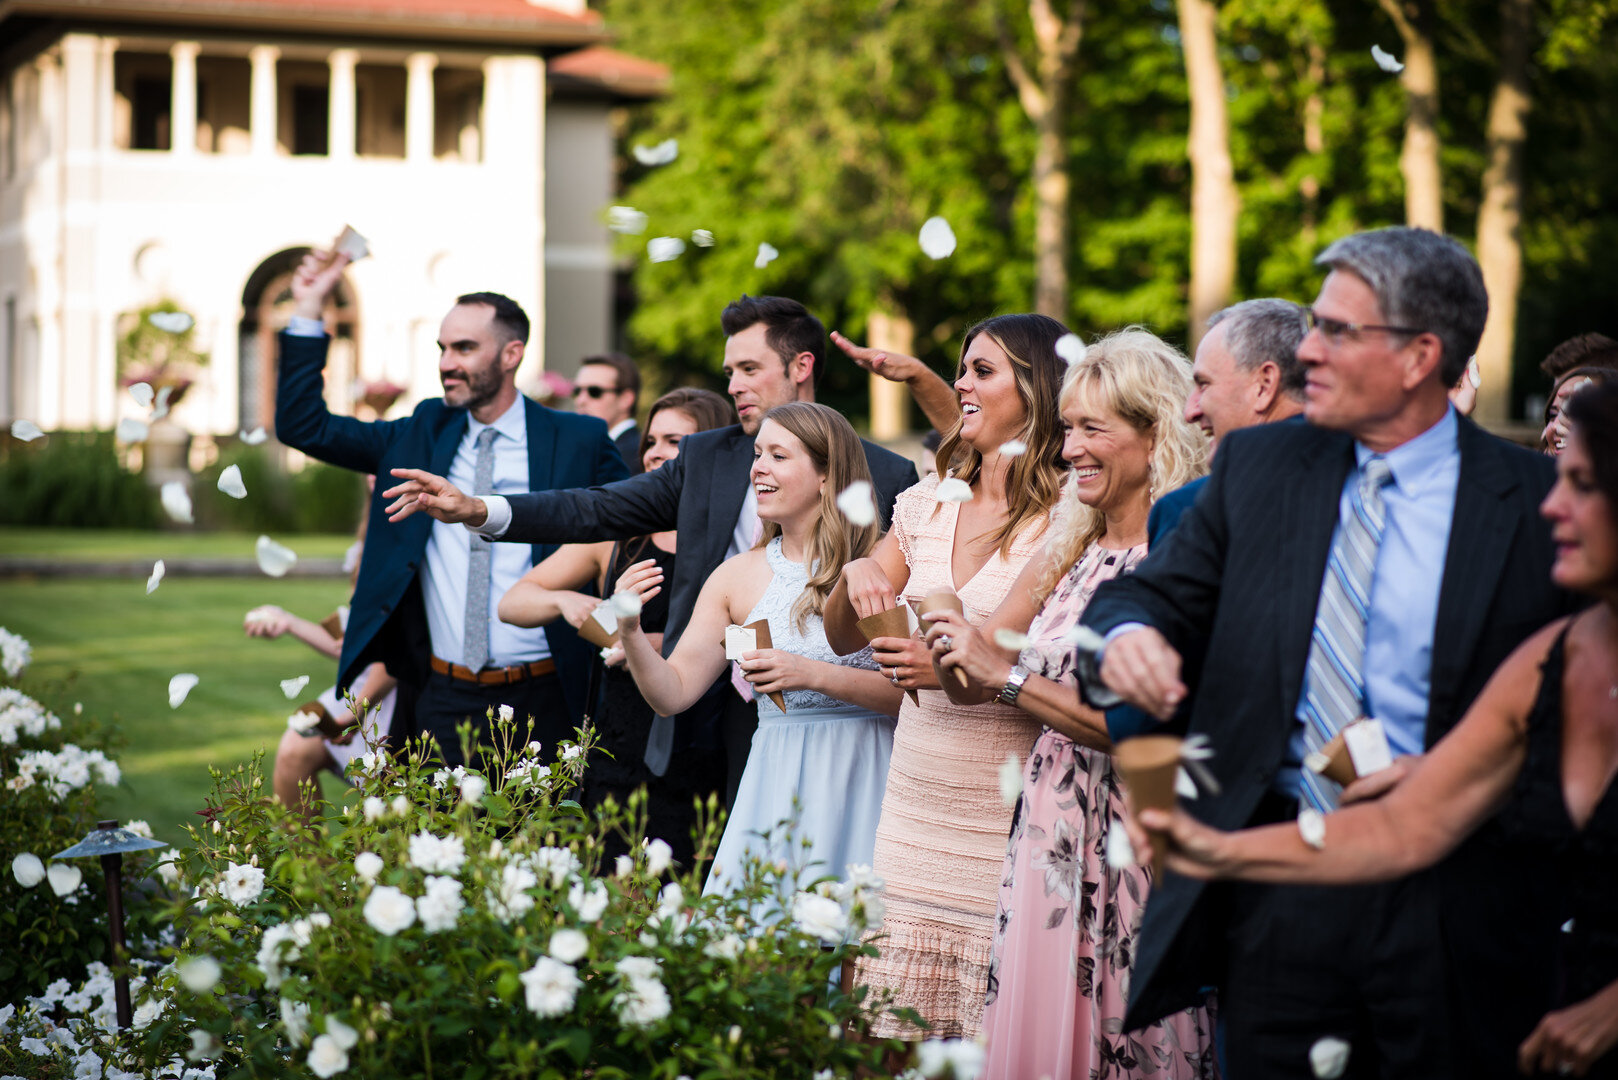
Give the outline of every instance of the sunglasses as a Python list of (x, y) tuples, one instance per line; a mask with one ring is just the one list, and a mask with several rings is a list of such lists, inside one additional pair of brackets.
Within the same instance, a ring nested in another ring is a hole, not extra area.
[(1332, 346), (1340, 345), (1345, 338), (1357, 340), (1366, 332), (1378, 331), (1413, 336), (1427, 332), (1418, 329), (1387, 325), (1352, 323), (1320, 316), (1311, 307), (1303, 310), (1305, 333), (1316, 328)]
[(619, 391), (615, 388), (608, 388), (591, 385), (577, 385), (572, 392), (575, 399), (581, 395), (587, 396), (594, 401), (610, 394), (614, 394)]

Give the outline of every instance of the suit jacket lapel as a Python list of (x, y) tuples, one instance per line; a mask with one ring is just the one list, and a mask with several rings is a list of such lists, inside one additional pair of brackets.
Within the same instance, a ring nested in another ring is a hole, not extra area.
[(740, 513), (745, 502), (754, 440), (737, 427), (723, 445), (716, 449), (712, 475), (705, 477), (687, 476), (687, 483), (696, 480), (708, 483), (708, 565), (716, 566), (723, 560)]
[[(554, 473), (557, 454), (558, 427), (546, 408), (524, 396), (528, 463), (529, 491), (548, 491), (556, 486)], [(535, 543), (532, 547), (532, 564), (537, 565), (560, 545)]]
[(1286, 486), (1283, 544), (1292, 554), (1278, 561), (1283, 578), (1278, 593), (1281, 605), (1276, 637), (1281, 699), (1290, 710), (1298, 701), (1332, 537), (1337, 524), (1343, 483), (1354, 463), (1353, 443), (1346, 435), (1320, 441), (1301, 456), (1296, 481)]

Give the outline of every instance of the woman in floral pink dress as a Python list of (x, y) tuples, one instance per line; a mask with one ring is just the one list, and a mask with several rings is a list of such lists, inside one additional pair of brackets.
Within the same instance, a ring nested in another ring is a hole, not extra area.
[[(1192, 1008), (1134, 1033), (1121, 1030), (1138, 925), (1150, 885), (1148, 869), (1108, 867), (1106, 845), (1123, 809), (1103, 716), (1078, 704), (1070, 634), (1098, 584), (1133, 568), (1146, 554), (1146, 522), (1154, 494), (1177, 487), (1205, 470), (1206, 439), (1180, 417), (1190, 386), (1189, 366), (1180, 354), (1148, 332), (1122, 331), (1093, 344), (1065, 380), (1059, 404), (1067, 430), (1063, 455), (1072, 469), (1044, 551), (1029, 565), (1001, 608), (978, 628), (951, 615), (938, 621), (929, 639), (951, 697), (963, 704), (1007, 698), (1045, 727), (1026, 759), (1001, 881), (984, 1021), (988, 1045), (987, 1077), (1086, 1080), (1114, 1077), (1192, 1078), (1216, 1075), (1210, 1011)], [(948, 669), (964, 670), (971, 684), (965, 691), (955, 689)]]

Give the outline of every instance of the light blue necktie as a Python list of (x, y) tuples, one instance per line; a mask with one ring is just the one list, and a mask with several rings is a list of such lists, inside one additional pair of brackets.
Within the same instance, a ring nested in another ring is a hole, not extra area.
[[(474, 532), (471, 537), (467, 578), (465, 620), (463, 628), (463, 664), (474, 672), (481, 670), (488, 658), (489, 605), (491, 586), (491, 542)], [(493, 494), (493, 458), (492, 443), (498, 432), (492, 427), (487, 427), (477, 435), (474, 471), (473, 494)]]
[[(1386, 525), (1381, 488), (1393, 479), (1387, 460), (1375, 454), (1367, 459), (1350, 494), (1350, 512), (1335, 534), (1321, 590), (1308, 658), (1302, 711), (1306, 754), (1318, 752), (1347, 724), (1366, 714), (1363, 665), (1371, 590), (1377, 555)], [(1336, 808), (1341, 788), (1305, 766), (1299, 794), (1308, 805), (1325, 813)]]

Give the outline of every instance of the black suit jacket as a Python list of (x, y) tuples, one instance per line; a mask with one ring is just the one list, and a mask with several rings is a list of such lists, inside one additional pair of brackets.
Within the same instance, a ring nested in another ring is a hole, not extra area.
[[(1344, 482), (1355, 461), (1351, 437), (1311, 426), (1299, 419), (1232, 432), (1221, 444), (1210, 480), (1176, 526), (1135, 572), (1101, 585), (1082, 619), (1101, 634), (1126, 621), (1157, 627), (1183, 655), (1205, 655), (1192, 700), (1189, 730), (1208, 734), (1222, 791), (1184, 804), (1196, 817), (1224, 830), (1244, 827), (1274, 780), (1293, 730), (1317, 603)], [(1497, 439), (1462, 417), (1458, 427), (1460, 471), (1433, 642), (1426, 744), (1430, 747), (1458, 721), (1500, 662), (1530, 633), (1575, 605), (1548, 580), (1553, 554), (1548, 528), (1536, 510), (1555, 478), (1551, 459)], [(1133, 1029), (1197, 1000), (1200, 988), (1219, 982), (1224, 931), (1204, 884), (1170, 873), (1157, 885), (1144, 915), (1125, 1026)], [(1448, 937), (1462, 946), (1492, 932), (1469, 925), (1464, 907), (1446, 914)]]
[(637, 424), (633, 424), (613, 440), (623, 460), (630, 475), (640, 474), (644, 469), (640, 449), (642, 433)]
[[(679, 547), (670, 595), (663, 654), (669, 655), (688, 623), (704, 581), (722, 564), (746, 496), (755, 440), (738, 425), (694, 434), (682, 440), (678, 457), (654, 471), (608, 485), (582, 490), (541, 491), (510, 498), (512, 520), (502, 540), (545, 543), (619, 540), (671, 529), (678, 531)], [(912, 462), (871, 442), (863, 442), (884, 530), (888, 527), (896, 495), (918, 481)]]
[[(420, 512), (398, 523), (388, 522), (382, 491), (391, 485), (388, 470), (397, 467), (422, 468), (443, 476), (448, 470), (468, 425), (468, 411), (446, 405), (440, 397), (422, 401), (407, 419), (370, 422), (329, 414), (324, 399), (324, 367), (328, 338), (281, 335), (275, 434), (281, 442), (321, 461), (378, 477), (339, 667), (339, 685), (348, 686), (369, 663), (381, 659), (393, 675), (409, 685), (424, 683), (429, 668), (430, 646), (418, 576), (434, 520)], [(626, 471), (601, 419), (554, 411), (524, 398), (530, 483), (536, 487), (604, 482), (626, 476)], [(563, 620), (545, 628), (570, 712), (577, 719), (583, 714), (594, 647), (581, 640)], [(536, 543), (531, 557), (536, 564), (556, 548)]]

